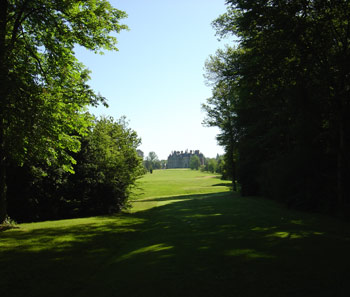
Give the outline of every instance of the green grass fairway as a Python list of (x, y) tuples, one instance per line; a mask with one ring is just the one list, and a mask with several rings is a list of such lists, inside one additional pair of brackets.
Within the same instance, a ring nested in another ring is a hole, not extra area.
[(132, 212), (167, 204), (170, 200), (168, 199), (154, 199), (152, 198), (169, 197), (173, 197), (171, 200), (173, 202), (178, 200), (174, 196), (194, 195), (195, 194), (226, 192), (230, 191), (231, 186), (231, 182), (221, 180), (219, 175), (206, 172), (184, 169), (172, 169), (168, 170), (154, 170), (153, 174), (147, 173), (140, 181), (137, 188), (131, 198), (133, 205)]
[(25, 224), (16, 229), (0, 232), (0, 296), (52, 297), (57, 296), (87, 297), (182, 296), (200, 297), (205, 296), (235, 296), (239, 297), (254, 296), (278, 297), (289, 296), (341, 297), (350, 296), (350, 224), (328, 217), (289, 210), (271, 201), (260, 198), (242, 198), (230, 192), (224, 182), (209, 174), (183, 170), (168, 170), (146, 175), (140, 182), (143, 189), (133, 197), (134, 208), (125, 213), (114, 216)]

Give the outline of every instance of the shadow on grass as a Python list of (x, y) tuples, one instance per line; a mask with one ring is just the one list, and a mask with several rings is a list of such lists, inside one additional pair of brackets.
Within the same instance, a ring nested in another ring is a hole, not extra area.
[(169, 201), (179, 202), (179, 200), (186, 200), (201, 199), (208, 198), (209, 196), (212, 198), (218, 197), (222, 197), (223, 194), (221, 193), (214, 193), (210, 194), (205, 194), (185, 195), (178, 195), (166, 197), (144, 198), (146, 199), (136, 200), (131, 201), (134, 203), (154, 202)]
[(232, 183), (219, 183), (217, 184), (216, 184), (211, 185), (215, 187), (220, 186), (227, 187), (231, 189), (232, 189)]
[(240, 198), (228, 192), (222, 193), (155, 198), (154, 201), (177, 200), (173, 203), (132, 214), (124, 214), (111, 217), (101, 217), (89, 224), (34, 230), (5, 231), (0, 234), (0, 295), (6, 296), (188, 296), (347, 296), (350, 261), (348, 255), (350, 244), (348, 227), (335, 220), (287, 210), (270, 201), (254, 198)]

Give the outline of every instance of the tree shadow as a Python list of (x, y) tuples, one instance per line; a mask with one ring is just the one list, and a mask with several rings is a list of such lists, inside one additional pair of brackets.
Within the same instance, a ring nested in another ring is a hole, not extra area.
[(223, 187), (227, 187), (232, 189), (232, 183), (217, 183), (219, 184), (214, 184), (211, 186), (215, 187), (222, 186)]
[(216, 197), (220, 197), (224, 194), (220, 193), (216, 193), (210, 194), (211, 193), (207, 194), (200, 194), (180, 195), (164, 197), (146, 198), (147, 199), (137, 200), (133, 200), (133, 203), (137, 203), (152, 202), (172, 201), (177, 202), (180, 200), (188, 200), (199, 199), (208, 198), (209, 196), (212, 198)]
[(9, 225), (3, 224), (4, 225), (0, 225), (0, 232), (1, 232), (12, 229), (19, 229), (19, 227), (13, 225)]
[(0, 263), (1, 267), (0, 294), (5, 296), (60, 296), (65, 294), (79, 296), (255, 296), (346, 296), (350, 261), (347, 255), (350, 245), (348, 229), (337, 221), (323, 217), (315, 217), (304, 213), (291, 211), (265, 200), (256, 198), (242, 198), (228, 192), (222, 193), (155, 198), (154, 201), (177, 200), (173, 203), (130, 214), (101, 217), (88, 224), (28, 231), (22, 230), (1, 232)]

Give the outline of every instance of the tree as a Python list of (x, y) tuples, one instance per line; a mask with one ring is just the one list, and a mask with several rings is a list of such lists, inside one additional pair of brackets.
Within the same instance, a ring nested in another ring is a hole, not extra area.
[(141, 142), (135, 131), (129, 128), (124, 117), (116, 121), (111, 117), (101, 117), (96, 123), (92, 131), (84, 140), (82, 151), (77, 154), (77, 165), (74, 166), (75, 174), (69, 175), (68, 182), (67, 200), (74, 201), (77, 206), (80, 210), (80, 215), (92, 215), (113, 213), (119, 211), (125, 204), (132, 188), (137, 180), (143, 173), (142, 159), (138, 156), (137, 149)]
[(207, 104), (203, 104), (202, 107), (206, 112), (207, 116), (203, 124), (207, 126), (215, 126), (219, 128), (221, 133), (217, 135), (218, 143), (224, 147), (225, 151), (225, 163), (227, 175), (231, 178), (234, 190), (236, 191), (236, 154), (238, 146), (239, 132), (237, 121), (236, 103), (238, 99), (238, 86), (237, 86), (239, 74), (238, 59), (240, 55), (240, 51), (230, 47), (226, 47), (225, 51), (221, 49), (217, 51), (216, 56), (210, 56), (206, 63), (206, 77), (209, 83), (213, 86), (211, 98), (207, 99)]
[(126, 17), (125, 13), (112, 7), (107, 0), (78, 1), (74, 0), (54, 0), (50, 1), (38, 0), (24, 0), (20, 1), (0, 0), (0, 222), (4, 221), (6, 214), (6, 169), (9, 162), (20, 164), (32, 159), (60, 164), (64, 170), (71, 171), (74, 160), (69, 153), (78, 151), (80, 146), (79, 136), (86, 134), (91, 118), (85, 112), (85, 107), (89, 104), (105, 103), (105, 99), (100, 95), (96, 95), (87, 84), (89, 72), (75, 59), (73, 47), (77, 44), (95, 52), (105, 49), (116, 50), (116, 38), (109, 34), (127, 28), (119, 23), (120, 19)]
[(159, 169), (160, 169), (160, 162), (157, 155), (154, 151), (151, 151), (146, 158), (146, 167), (148, 170)]
[(224, 156), (217, 156), (216, 161), (217, 159), (217, 167), (216, 172), (222, 175), (221, 179), (227, 179), (228, 177), (226, 172), (226, 168)]
[[(233, 100), (236, 119), (233, 126), (238, 132), (239, 178), (244, 194), (262, 194), (279, 199), (286, 199), (289, 204), (312, 208), (325, 206), (342, 208), (347, 202), (350, 192), (344, 181), (349, 179), (350, 160), (349, 156), (350, 140), (350, 98), (349, 78), (350, 74), (350, 58), (349, 1), (302, 1), (298, 0), (286, 1), (247, 1), (229, 0), (227, 12), (218, 18), (214, 23), (220, 36), (235, 34), (239, 40), (236, 59), (226, 59), (222, 69), (234, 69), (233, 73), (215, 70), (211, 72), (216, 75), (215, 92), (222, 81), (228, 86), (234, 86), (234, 93), (228, 96)], [(223, 117), (224, 113), (219, 110), (218, 115)], [(334, 191), (338, 199), (334, 199)]]
[(111, 117), (103, 117), (94, 122), (87, 135), (82, 138), (80, 151), (73, 155), (77, 163), (73, 167), (75, 173), (65, 172), (56, 164), (49, 166), (44, 163), (29, 166), (27, 163), (24, 167), (13, 166), (8, 172), (8, 207), (9, 215), (18, 222), (57, 219), (109, 214), (117, 212), (125, 206), (130, 193), (136, 181), (144, 172), (141, 159), (138, 155), (136, 149), (140, 145), (140, 140), (137, 136), (136, 132), (129, 128), (124, 117), (116, 121)]
[(212, 158), (208, 160), (208, 171), (212, 173), (215, 173), (217, 169), (217, 163), (216, 159)]
[(198, 156), (197, 155), (193, 155), (192, 157), (191, 155), (189, 166), (192, 170), (198, 170), (200, 166), (200, 160)]

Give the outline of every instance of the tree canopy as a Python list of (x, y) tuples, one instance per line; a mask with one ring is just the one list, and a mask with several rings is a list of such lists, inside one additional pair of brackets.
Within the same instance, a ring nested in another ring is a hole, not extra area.
[(159, 159), (157, 155), (154, 151), (151, 151), (146, 158), (146, 167), (148, 170), (157, 169), (158, 167)]
[(137, 180), (143, 173), (142, 159), (139, 157), (136, 149), (141, 142), (135, 131), (129, 128), (125, 118), (115, 120), (111, 117), (103, 117), (94, 121), (87, 134), (81, 140), (81, 149), (73, 155), (76, 162), (73, 166), (74, 174), (65, 171), (57, 164), (48, 165), (44, 162), (32, 164), (27, 163), (22, 167), (12, 165), (8, 171), (8, 210), (10, 217), (18, 222), (79, 217), (116, 213), (126, 206), (129, 195)]
[[(208, 79), (213, 85), (212, 96), (204, 106), (208, 116), (207, 124), (218, 126), (222, 132), (218, 137), (219, 143), (224, 146), (227, 154), (231, 142), (237, 151), (239, 181), (241, 185), (243, 194), (250, 195), (262, 194), (285, 201), (291, 205), (307, 208), (341, 209), (349, 203), (349, 190), (346, 184), (349, 179), (350, 162), (349, 158), (350, 134), (350, 89), (349, 85), (350, 69), (350, 26), (349, 19), (350, 3), (346, 1), (244, 1), (228, 0), (227, 5), (227, 12), (213, 22), (219, 36), (235, 35), (238, 39), (238, 45), (221, 50), (214, 56), (210, 57), (206, 66)], [(233, 134), (235, 141), (230, 141)], [(231, 122), (231, 126), (223, 124)]]
[(193, 170), (198, 170), (200, 166), (200, 160), (198, 156), (196, 155), (192, 155), (194, 156), (191, 156), (189, 164), (189, 167)]
[(74, 46), (79, 45), (95, 52), (106, 50), (116, 50), (116, 38), (111, 34), (128, 28), (124, 25), (120, 24), (120, 20), (126, 17), (126, 13), (114, 8), (105, 0), (91, 0), (87, 1), (65, 0), (40, 1), (28, 0), (17, 1), (11, 0), (0, 0), (0, 222), (6, 218), (6, 167), (10, 161), (20, 164), (34, 159), (47, 162), (60, 164), (65, 171), (71, 171), (75, 162), (70, 152), (77, 152), (80, 147), (79, 137), (87, 133), (92, 118), (85, 112), (86, 105), (107, 104), (103, 97), (94, 93), (87, 83), (89, 78), (89, 72), (74, 56)]

